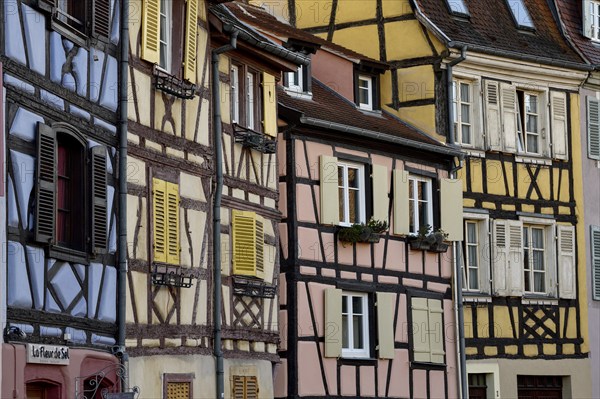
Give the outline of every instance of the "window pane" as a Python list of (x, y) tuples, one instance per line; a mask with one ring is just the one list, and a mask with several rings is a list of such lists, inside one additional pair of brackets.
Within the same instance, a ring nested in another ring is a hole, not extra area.
[(427, 209), (426, 203), (424, 202), (418, 202), (418, 215), (419, 225), (421, 226), (425, 226), (426, 224), (430, 224), (428, 220)]
[(470, 94), (469, 85), (464, 83), (461, 83), (461, 90), (460, 97), (462, 102), (466, 102), (469, 103), (470, 101)]
[(415, 181), (413, 180), (409, 180), (409, 198), (412, 199), (414, 198), (414, 185)]
[(476, 224), (474, 223), (467, 223), (467, 242), (470, 243), (477, 243), (477, 231)]
[(461, 107), (461, 121), (464, 123), (470, 123), (470, 105), (466, 104), (462, 104)]
[(465, 4), (464, 0), (448, 0), (448, 4), (449, 4), (451, 10), (454, 12), (460, 13), (468, 15), (468, 10)]
[(344, 191), (343, 187), (338, 189), (339, 199), (339, 220), (341, 221), (345, 221), (345, 216), (344, 212), (345, 212), (344, 206), (345, 202)]
[(353, 314), (362, 314), (363, 312), (362, 306), (363, 302), (362, 297), (352, 297), (352, 301), (353, 303), (352, 308)]
[(544, 255), (543, 251), (533, 251), (533, 264), (534, 270), (543, 271), (544, 269)]
[(525, 97), (525, 101), (526, 111), (529, 113), (537, 113), (538, 111), (537, 100), (537, 96), (528, 94), (526, 94)]
[(348, 297), (347, 296), (343, 296), (342, 301), (342, 312), (343, 314), (347, 314), (348, 313), (348, 309), (347, 305), (348, 301)]
[(469, 247), (468, 245), (468, 252), (469, 266), (473, 266), (477, 267), (478, 265), (477, 247), (475, 246), (470, 245)]
[(536, 228), (532, 228), (531, 230), (532, 238), (532, 247), (535, 248), (542, 249), (544, 248), (543, 237), (544, 237), (543, 230), (541, 229)]
[(349, 222), (356, 223), (360, 222), (359, 217), (359, 205), (360, 201), (359, 199), (360, 191), (353, 189), (349, 189), (349, 201), (348, 205), (349, 207), (349, 216), (350, 218)]
[(533, 28), (534, 26), (531, 19), (529, 14), (522, 0), (507, 0), (510, 7), (517, 25), (522, 26)]
[(469, 271), (469, 289), (474, 290), (478, 289), (478, 269), (474, 268), (470, 268)]
[(534, 273), (534, 290), (537, 292), (545, 292), (545, 286), (544, 273)]
[(363, 341), (362, 320), (362, 316), (358, 315), (354, 315), (353, 318), (353, 349), (363, 349)]
[(535, 115), (527, 115), (526, 126), (526, 131), (528, 132), (537, 133), (538, 131), (538, 117)]
[(349, 339), (348, 320), (348, 316), (343, 314), (342, 319), (342, 347), (345, 348), (349, 348)]
[(348, 168), (348, 186), (354, 188), (358, 188), (359, 183), (359, 179), (358, 175), (359, 173), (357, 169), (353, 168)]
[(363, 89), (362, 87), (359, 91), (359, 103), (362, 104), (369, 104), (370, 102), (369, 97), (369, 93), (368, 89)]
[(413, 200), (409, 200), (409, 230), (412, 232), (416, 232), (415, 226), (416, 226), (415, 216), (414, 211), (415, 201)]

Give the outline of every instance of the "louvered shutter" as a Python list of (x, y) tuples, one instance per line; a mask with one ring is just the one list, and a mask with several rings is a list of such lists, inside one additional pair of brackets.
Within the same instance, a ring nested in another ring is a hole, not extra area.
[(198, 8), (198, 0), (186, 0), (186, 27), (185, 38), (184, 59), (183, 63), (184, 71), (184, 78), (193, 83), (196, 81), (197, 53), (197, 30), (198, 22), (197, 18)]
[(412, 318), (412, 326), (411, 330), (412, 334), (413, 350), (413, 358), (415, 362), (431, 362), (431, 355), (429, 333), (429, 317), (428, 298), (412, 298), (411, 302)]
[(409, 174), (407, 171), (399, 170), (393, 170), (393, 197), (394, 195), (393, 204), (393, 234), (409, 234)]
[(552, 156), (555, 158), (565, 160), (568, 156), (567, 131), (567, 110), (566, 93), (562, 92), (553, 92), (550, 92), (551, 116), (552, 149)]
[(93, 35), (97, 37), (108, 39), (110, 36), (110, 0), (94, 0), (92, 10), (93, 8)]
[(277, 137), (277, 110), (276, 87), (275, 77), (273, 75), (266, 73), (262, 73), (262, 86), (263, 108), (263, 129), (264, 133), (272, 137)]
[(430, 355), (432, 363), (444, 363), (444, 357), (445, 353), (444, 348), (444, 330), (442, 300), (428, 299), (428, 317), (429, 327)]
[(38, 0), (37, 3), (38, 6), (42, 9), (48, 12), (52, 12), (54, 7), (56, 7), (56, 0)]
[(558, 290), (560, 298), (569, 299), (576, 299), (576, 258), (575, 254), (576, 250), (575, 237), (575, 226), (569, 226), (559, 225), (557, 226), (558, 246)]
[(490, 224), (488, 219), (478, 222), (478, 234), (480, 256), (479, 257), (479, 287), (481, 293), (489, 294), (491, 293), (490, 280), (490, 260), (491, 242), (489, 232), (490, 228)]
[(504, 220), (495, 220), (493, 223), (493, 237), (492, 266), (493, 288), (494, 294), (500, 296), (507, 296), (509, 293), (509, 280), (508, 270), (509, 260), (509, 240), (508, 221)]
[[(141, 58), (153, 63), (159, 63), (160, 57), (160, 43), (159, 39), (160, 35), (160, 0), (143, 0), (142, 19), (142, 35)], [(161, 0), (164, 1), (170, 1), (168, 0)]]
[(332, 288), (328, 288), (324, 290), (325, 301), (324, 302), (325, 310), (324, 314), (325, 318), (324, 328), (325, 340), (325, 357), (330, 357), (337, 358), (341, 356), (342, 350), (342, 292), (340, 289)]
[(394, 324), (393, 326), (395, 304), (396, 300), (396, 294), (392, 293), (387, 293), (377, 292), (377, 314), (378, 348), (378, 357), (381, 359), (393, 359), (395, 354), (394, 351), (395, 342), (394, 335)]
[(375, 220), (384, 221), (389, 223), (388, 211), (389, 205), (389, 198), (388, 194), (389, 190), (388, 177), (388, 172), (387, 167), (374, 164), (372, 167), (372, 173), (373, 217)]
[(107, 237), (108, 233), (107, 222), (107, 174), (106, 170), (107, 160), (107, 155), (106, 148), (102, 145), (91, 148), (91, 189), (92, 193), (91, 220), (91, 242), (93, 253), (105, 253), (107, 249)]
[(232, 210), (232, 229), (233, 251), (233, 274), (238, 275), (250, 276), (254, 277), (258, 276), (257, 265), (257, 254), (258, 242), (256, 224), (257, 215), (253, 212), (247, 211)]
[(590, 0), (582, 0), (582, 25), (583, 27), (582, 32), (585, 37), (592, 38), (592, 23), (593, 25), (592, 18), (590, 12), (590, 8), (591, 2)]
[(524, 288), (523, 273), (523, 227), (520, 221), (509, 220), (508, 223), (509, 243), (508, 241), (509, 249), (508, 265), (509, 269), (509, 296), (522, 296)]
[(257, 377), (255, 376), (246, 376), (245, 379), (245, 399), (258, 399), (258, 395), (259, 391)]
[(600, 226), (591, 226), (591, 244), (592, 278), (592, 292), (594, 300), (600, 300)]
[(54, 243), (55, 235), (56, 205), (56, 193), (57, 171), (56, 167), (57, 155), (57, 151), (56, 132), (48, 126), (40, 122), (38, 126), (37, 156), (36, 209), (35, 240), (44, 243)]
[(166, 263), (167, 261), (167, 242), (168, 238), (166, 209), (167, 205), (167, 182), (153, 177), (153, 237), (154, 261)]
[(245, 399), (245, 380), (244, 376), (233, 375), (232, 388), (232, 398), (235, 399)]
[(588, 153), (588, 157), (592, 159), (600, 160), (600, 101), (592, 97), (587, 97), (587, 129)]
[(179, 188), (177, 184), (166, 182), (167, 194), (166, 208), (167, 224), (167, 230), (168, 234), (167, 239), (167, 263), (175, 265), (179, 265), (180, 254), (179, 235)]
[(501, 130), (500, 105), (499, 82), (486, 80), (484, 86), (485, 102), (485, 112), (484, 116), (485, 120), (487, 147), (492, 150), (502, 151)]
[(448, 234), (448, 241), (461, 241), (464, 235), (463, 228), (463, 216), (462, 207), (463, 199), (462, 180), (458, 179), (447, 179), (445, 178), (440, 180), (440, 196), (441, 218), (441, 229)]
[(477, 149), (485, 149), (484, 132), (484, 127), (482, 124), (482, 118), (481, 114), (483, 109), (482, 102), (482, 85), (480, 79), (472, 82), (472, 106), (471, 104), (472, 112), (472, 145)]
[(263, 219), (258, 215), (256, 215), (255, 226), (255, 236), (256, 258), (256, 277), (264, 278), (264, 234)]
[(517, 99), (515, 87), (509, 84), (501, 83), (500, 86), (501, 90), (502, 118), (502, 131), (504, 150), (508, 152), (517, 152), (517, 125), (518, 121), (517, 116)]
[(320, 191), (321, 223), (328, 225), (335, 225), (339, 224), (340, 217), (339, 213), (340, 209), (338, 183), (338, 171), (337, 158), (323, 155), (320, 155)]

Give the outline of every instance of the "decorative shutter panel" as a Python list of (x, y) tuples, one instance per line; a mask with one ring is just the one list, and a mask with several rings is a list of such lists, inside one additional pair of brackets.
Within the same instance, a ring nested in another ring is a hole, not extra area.
[(600, 226), (591, 226), (591, 250), (592, 254), (591, 258), (592, 262), (592, 294), (594, 300), (600, 300)]
[(500, 107), (499, 82), (486, 80), (485, 83), (485, 112), (484, 116), (486, 131), (487, 148), (493, 150), (498, 151), (502, 151), (501, 130)]
[(377, 292), (377, 317), (378, 339), (378, 357), (381, 359), (393, 359), (395, 354), (394, 349), (395, 344), (393, 319), (396, 299), (396, 294), (392, 293), (387, 293)]
[(110, 37), (110, 4), (109, 0), (94, 0), (92, 10), (93, 8), (93, 35), (107, 39)]
[[(197, 30), (198, 22), (197, 18), (198, 6), (198, 0), (186, 0), (186, 27), (185, 38), (184, 59), (183, 63), (184, 71), (184, 78), (193, 83), (196, 81), (197, 49)], [(170, 0), (162, 0), (166, 2)]]
[(462, 205), (463, 201), (463, 191), (462, 180), (458, 179), (447, 179), (445, 178), (440, 180), (440, 196), (441, 218), (441, 227), (444, 232), (448, 234), (447, 240), (452, 241), (461, 241), (464, 235), (463, 228), (464, 224), (463, 219)]
[(320, 155), (320, 191), (321, 221), (322, 224), (331, 225), (335, 225), (339, 224), (339, 209), (338, 172), (337, 158), (323, 155)]
[(341, 356), (342, 350), (342, 292), (340, 289), (328, 288), (324, 290), (325, 300), (325, 327), (324, 331), (325, 335), (325, 357), (337, 358)]
[(105, 253), (107, 249), (108, 222), (107, 221), (107, 174), (106, 170), (107, 160), (107, 149), (103, 146), (96, 146), (91, 149), (91, 187), (92, 191), (91, 228), (91, 245), (94, 253)]
[(445, 353), (444, 348), (444, 330), (442, 300), (428, 299), (429, 319), (429, 327), (430, 353), (431, 363), (444, 363), (444, 357)]
[(582, 32), (585, 37), (592, 38), (592, 28), (591, 30), (592, 22), (590, 12), (590, 0), (583, 0), (582, 3), (582, 25), (583, 27)]
[(57, 173), (56, 165), (57, 159), (57, 149), (56, 134), (54, 130), (48, 126), (40, 122), (38, 126), (37, 161), (36, 208), (35, 235), (35, 241), (53, 244), (55, 239), (56, 201), (56, 195)]
[(587, 110), (588, 152), (588, 157), (592, 159), (600, 160), (600, 101), (592, 97), (587, 97)]
[(256, 220), (256, 215), (254, 212), (246, 211), (232, 210), (232, 229), (233, 251), (233, 274), (238, 275), (253, 276), (257, 276), (257, 265), (256, 261), (257, 255), (256, 251), (257, 247)]
[(393, 203), (393, 234), (409, 234), (409, 172), (401, 170), (393, 170), (393, 194), (394, 198)]
[(575, 250), (576, 246), (575, 241), (575, 226), (569, 226), (557, 225), (558, 245), (558, 289), (560, 298), (569, 299), (576, 299), (576, 261)]
[(264, 280), (264, 237), (263, 218), (256, 214), (255, 226), (255, 230), (256, 262), (256, 276)]
[(411, 302), (412, 316), (412, 328), (409, 330), (412, 332), (413, 352), (413, 358), (415, 362), (431, 362), (431, 354), (429, 338), (429, 317), (428, 298), (412, 298)]
[(153, 231), (154, 261), (166, 263), (167, 261), (167, 242), (168, 238), (166, 209), (167, 201), (167, 182), (153, 177), (153, 220), (154, 222)]
[(509, 277), (508, 273), (509, 257), (509, 236), (508, 221), (504, 220), (494, 220), (493, 225), (493, 245), (492, 258), (493, 294), (500, 296), (508, 296), (509, 292)]
[(509, 84), (501, 83), (500, 85), (501, 91), (502, 113), (502, 131), (504, 146), (504, 150), (508, 152), (517, 152), (517, 125), (518, 121), (517, 116), (517, 97), (515, 87)]
[(552, 157), (559, 159), (566, 160), (568, 156), (567, 133), (567, 108), (566, 93), (553, 91), (550, 94), (551, 113), (552, 111), (551, 120), (552, 146)]
[(262, 87), (263, 101), (263, 128), (264, 133), (275, 138), (277, 135), (277, 104), (275, 87), (276, 87), (275, 77), (267, 73), (263, 73)]
[(387, 167), (380, 165), (373, 164), (372, 167), (373, 215), (374, 220), (385, 221), (389, 223), (388, 211), (389, 205), (389, 195), (388, 172)]
[(180, 201), (179, 196), (179, 188), (177, 184), (167, 182), (167, 205), (166, 209), (167, 213), (167, 230), (168, 234), (167, 239), (167, 263), (175, 265), (179, 265), (180, 259), (179, 224), (179, 205)]
[(509, 295), (514, 296), (522, 296), (524, 288), (523, 273), (523, 247), (522, 249), (523, 241), (523, 227), (521, 221), (516, 221), (512, 220), (508, 221), (509, 239), (509, 255), (508, 259), (509, 273)]
[(142, 17), (142, 35), (141, 58), (153, 63), (159, 63), (160, 57), (160, 1), (170, 1), (168, 0), (143, 0)]

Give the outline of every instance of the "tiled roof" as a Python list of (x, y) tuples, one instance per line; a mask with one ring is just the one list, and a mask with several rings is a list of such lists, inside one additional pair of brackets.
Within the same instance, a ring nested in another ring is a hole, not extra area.
[(535, 31), (528, 31), (517, 27), (506, 0), (464, 0), (470, 16), (468, 19), (455, 16), (451, 14), (446, 4), (446, 0), (417, 0), (418, 5), (423, 12), (450, 40), (482, 47), (492, 51), (497, 50), (524, 55), (531, 57), (540, 58), (540, 62), (547, 60), (576, 63), (583, 63), (578, 55), (569, 45), (561, 33), (549, 5), (549, 0), (523, 0), (535, 27)]
[(582, 31), (582, 7), (580, 1), (566, 0), (556, 0), (557, 7), (562, 21), (567, 34), (574, 44), (590, 62), (596, 65), (600, 65), (600, 44), (594, 43), (590, 39), (583, 36)]
[(280, 104), (286, 107), (301, 112), (302, 116), (373, 131), (424, 143), (447, 147), (424, 133), (392, 116), (384, 111), (380, 113), (376, 112), (360, 111), (355, 105), (339, 95), (319, 81), (313, 78), (312, 91), (312, 99), (302, 98), (279, 87), (278, 99)]

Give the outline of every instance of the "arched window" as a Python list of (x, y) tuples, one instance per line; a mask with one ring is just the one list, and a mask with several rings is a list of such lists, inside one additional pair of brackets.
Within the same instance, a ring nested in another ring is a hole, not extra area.
[(61, 399), (61, 385), (45, 381), (33, 381), (26, 384), (26, 397), (29, 399)]

